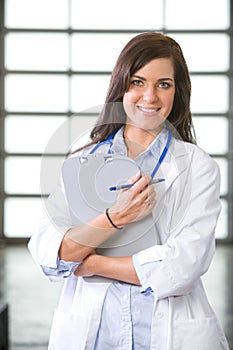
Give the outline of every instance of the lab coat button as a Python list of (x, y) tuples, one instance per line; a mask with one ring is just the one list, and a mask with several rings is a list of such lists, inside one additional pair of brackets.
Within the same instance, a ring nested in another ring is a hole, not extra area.
[(156, 318), (159, 319), (163, 318), (163, 313), (161, 311), (157, 311), (155, 315)]

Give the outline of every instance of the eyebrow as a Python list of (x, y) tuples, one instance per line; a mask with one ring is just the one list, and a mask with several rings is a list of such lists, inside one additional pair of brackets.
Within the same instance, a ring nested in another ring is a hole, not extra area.
[[(167, 77), (163, 78), (158, 79), (159, 83), (161, 81), (169, 80), (170, 81), (175, 81), (171, 78)], [(144, 81), (146, 81), (146, 78), (142, 77), (138, 75), (134, 75), (133, 74), (132, 79), (133, 77), (138, 78)]]

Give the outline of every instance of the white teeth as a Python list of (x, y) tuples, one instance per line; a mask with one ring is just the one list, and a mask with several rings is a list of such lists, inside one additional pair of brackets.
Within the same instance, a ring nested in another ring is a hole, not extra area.
[(143, 112), (150, 113), (154, 113), (158, 111), (160, 109), (158, 108), (154, 109), (150, 109), (146, 108), (140, 106), (139, 109)]

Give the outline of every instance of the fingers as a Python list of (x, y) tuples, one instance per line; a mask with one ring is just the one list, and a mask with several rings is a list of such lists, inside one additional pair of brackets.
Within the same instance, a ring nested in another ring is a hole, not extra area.
[[(155, 198), (156, 193), (154, 189), (154, 186), (150, 185), (149, 184), (151, 180), (151, 176), (149, 174), (144, 176), (141, 176), (141, 172), (139, 171), (135, 176), (130, 178), (131, 183), (134, 183), (134, 186), (129, 189), (125, 189), (121, 191), (126, 195), (129, 194), (128, 200), (134, 200), (138, 203), (141, 203), (146, 200), (150, 197), (150, 199)], [(132, 182), (135, 181), (137, 177), (138, 178), (139, 176), (139, 178), (136, 182)]]
[[(119, 191), (117, 201), (114, 206), (110, 208), (112, 214), (115, 215), (115, 221), (118, 222), (118, 226), (123, 226), (131, 222), (137, 221), (150, 214), (156, 204), (156, 193), (153, 185), (149, 185), (152, 176), (148, 175), (142, 176), (141, 171), (139, 173), (129, 179), (134, 185), (129, 189), (123, 189)], [(132, 182), (138, 178), (140, 178), (136, 182)]]
[(148, 185), (149, 181), (150, 183), (151, 177), (148, 175), (139, 179), (130, 190), (132, 194), (131, 199), (134, 207), (138, 206), (139, 207), (144, 207), (144, 208), (148, 206), (148, 202), (151, 206), (153, 203), (153, 207), (156, 202), (155, 197), (156, 199), (156, 193), (153, 185)]
[(156, 193), (153, 187), (154, 186), (147, 186), (141, 193), (137, 195), (138, 200), (139, 204), (140, 204), (145, 207), (150, 206), (154, 207), (154, 206), (156, 203)]
[(152, 210), (153, 209), (157, 202), (156, 199), (156, 197), (152, 196), (154, 197), (148, 197), (147, 202), (148, 208), (149, 206)]
[(156, 198), (156, 192), (153, 185), (149, 185), (149, 184), (151, 180), (151, 175), (147, 175), (143, 177), (136, 183), (135, 184), (132, 189), (134, 191), (135, 195), (135, 199), (137, 198), (140, 203), (140, 204), (147, 212), (151, 212), (156, 204), (157, 203)]
[(134, 187), (133, 185), (132, 189), (134, 192), (139, 192), (143, 191), (147, 186), (148, 188), (148, 185), (151, 180), (151, 176), (149, 174), (142, 177), (142, 175), (138, 180), (134, 182)]
[(145, 187), (149, 185), (149, 184), (152, 179), (150, 175), (148, 174), (144, 176), (142, 176), (142, 174), (140, 170), (136, 173), (136, 174), (128, 179), (128, 183), (132, 183), (134, 184), (133, 188), (134, 187), (135, 192), (140, 191), (142, 191)]
[(136, 174), (128, 179), (128, 183), (134, 183), (138, 181), (142, 176), (142, 174), (140, 170), (136, 173)]

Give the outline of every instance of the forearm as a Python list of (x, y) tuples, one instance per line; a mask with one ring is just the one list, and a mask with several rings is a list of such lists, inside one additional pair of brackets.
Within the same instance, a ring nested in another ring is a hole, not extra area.
[(59, 251), (59, 258), (63, 260), (70, 261), (82, 261), (86, 257), (93, 252), (94, 249), (100, 245), (105, 241), (111, 237), (116, 231), (108, 220), (105, 214), (102, 214), (92, 220), (88, 223), (79, 227), (75, 227), (68, 230), (63, 239)]
[[(110, 221), (104, 212), (86, 224), (79, 227), (74, 227), (67, 232), (61, 244), (59, 255), (60, 259), (71, 261), (81, 261), (93, 251), (97, 247), (107, 240), (117, 231), (116, 228), (120, 228), (128, 224), (128, 223), (138, 221), (150, 214), (156, 202), (155, 199), (155, 194), (153, 186), (147, 186), (151, 176), (148, 175), (141, 178), (135, 184), (132, 189), (125, 191), (119, 193), (117, 201), (113, 207), (109, 209), (108, 215), (110, 216)], [(154, 204), (148, 206), (148, 199)], [(137, 176), (132, 179), (137, 180)]]
[(77, 269), (75, 272), (75, 276), (88, 276), (97, 275), (113, 279), (120, 281), (137, 285), (140, 285), (140, 282), (137, 276), (135, 269), (133, 265), (133, 261), (131, 256), (123, 257), (115, 257), (103, 256), (94, 254), (87, 257), (84, 261)]

